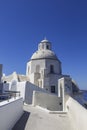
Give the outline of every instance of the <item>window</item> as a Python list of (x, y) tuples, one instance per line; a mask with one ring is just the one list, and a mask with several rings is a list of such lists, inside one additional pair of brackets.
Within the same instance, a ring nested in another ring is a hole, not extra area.
[(52, 65), (50, 65), (50, 73), (54, 73), (54, 66)]
[(47, 45), (46, 48), (49, 49), (49, 45)]
[(55, 93), (55, 86), (51, 86), (51, 93)]
[(7, 83), (7, 81), (4, 81), (4, 83)]
[(59, 104), (60, 105), (62, 105), (61, 101)]

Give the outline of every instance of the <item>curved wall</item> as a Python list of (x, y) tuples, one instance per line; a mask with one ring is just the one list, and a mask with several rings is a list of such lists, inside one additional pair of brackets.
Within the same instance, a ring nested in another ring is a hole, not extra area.
[(70, 96), (66, 103), (66, 106), (68, 110), (71, 120), (74, 125), (76, 130), (87, 130), (87, 110), (82, 106), (75, 100), (72, 98)]

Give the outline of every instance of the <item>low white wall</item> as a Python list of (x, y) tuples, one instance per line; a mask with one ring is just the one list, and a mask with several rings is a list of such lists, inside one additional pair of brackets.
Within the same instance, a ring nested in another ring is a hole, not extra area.
[(25, 98), (25, 92), (26, 86), (26, 82), (17, 82), (17, 84), (16, 91), (20, 91), (20, 95), (23, 99), (24, 102)]
[(10, 84), (9, 82), (9, 86), (6, 86), (7, 84), (4, 85), (4, 91), (7, 90), (16, 91), (20, 91), (21, 97), (22, 97), (24, 102), (27, 104), (32, 104), (33, 92), (33, 91), (37, 91), (49, 93), (50, 92), (48, 92), (42, 88), (39, 87), (27, 81), (26, 83), (26, 81), (22, 82), (17, 82), (17, 84), (15, 80), (16, 85), (12, 86), (11, 82)]
[(45, 92), (47, 91), (43, 89), (39, 87), (38, 87), (33, 84), (29, 82), (26, 82), (25, 96), (25, 103), (30, 104), (32, 104), (33, 95), (33, 91), (38, 91)]
[(36, 91), (34, 91), (33, 94), (33, 105), (36, 106), (37, 105), (52, 111), (62, 111), (63, 110), (62, 103), (61, 105), (62, 101), (62, 98), (60, 98), (55, 95), (42, 92)]
[(87, 130), (87, 110), (82, 106), (75, 100), (73, 98), (69, 97), (68, 101), (66, 102), (66, 106), (70, 115), (72, 121), (75, 126), (76, 130)]
[(11, 130), (12, 128), (21, 116), (23, 113), (23, 102), (22, 98), (16, 98), (18, 99), (13, 100), (15, 99), (10, 99), (8, 103), (8, 101), (4, 101), (0, 103), (0, 130)]
[(16, 87), (16, 91), (20, 91), (21, 97), (23, 97), (23, 101), (28, 104), (32, 104), (33, 91), (35, 90), (40, 91), (46, 92), (46, 90), (41, 89), (43, 88), (38, 87), (33, 84), (29, 82), (18, 82)]

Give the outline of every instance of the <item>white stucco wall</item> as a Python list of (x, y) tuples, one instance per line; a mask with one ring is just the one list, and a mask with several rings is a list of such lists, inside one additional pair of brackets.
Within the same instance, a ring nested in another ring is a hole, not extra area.
[[(70, 77), (68, 75), (67, 77), (63, 77), (58, 80), (58, 86), (60, 90), (60, 86), (64, 88), (65, 95), (66, 94), (72, 95), (72, 81)], [(60, 93), (60, 92), (59, 91), (59, 93)]]
[(24, 102), (28, 104), (32, 104), (33, 91), (35, 90), (40, 91), (47, 92), (41, 88), (40, 88), (29, 82), (17, 82), (16, 91), (20, 91), (20, 95), (23, 99)]
[(40, 70), (42, 68), (46, 68), (45, 59), (41, 60), (33, 60), (27, 63), (27, 68), (26, 72), (27, 70), (26, 74), (28, 75), (28, 66), (30, 69), (30, 74), (34, 73), (35, 71), (36, 73), (36, 66), (39, 65), (40, 65)]
[(24, 101), (25, 99), (25, 92), (26, 86), (26, 82), (17, 82), (17, 87), (16, 91), (20, 91), (20, 95), (23, 99)]
[(6, 82), (8, 83), (3, 83), (3, 92), (11, 90), (12, 91), (13, 90), (14, 92), (14, 88), (16, 92), (17, 87), (16, 89), (16, 85), (14, 86), (13, 87), (12, 82)]
[(33, 84), (29, 82), (26, 82), (25, 95), (25, 101), (24, 99), (25, 103), (30, 104), (32, 104), (33, 92), (33, 91), (37, 90), (35, 91), (47, 92), (45, 90), (41, 88), (36, 86)]
[(17, 91), (20, 91), (20, 95), (23, 99), (24, 102), (28, 104), (32, 104), (32, 98), (33, 92), (34, 90), (46, 92), (47, 91), (43, 89), (27, 81), (28, 82), (25, 81), (23, 82), (17, 82), (15, 83), (17, 84), (12, 86), (12, 83), (7, 84), (9, 83), (5, 84), (4, 85), (4, 91), (10, 90), (11, 91), (15, 91), (13, 90)]
[(35, 106), (37, 106), (35, 105), (40, 106), (49, 110), (54, 111), (62, 111), (63, 109), (62, 104), (60, 106), (60, 103), (62, 103), (62, 99), (61, 97), (59, 98), (55, 95), (42, 92), (36, 91), (34, 91), (33, 96), (33, 105)]
[(60, 61), (56, 60), (48, 59), (39, 59), (41, 60), (37, 59), (39, 60), (33, 60), (27, 63), (26, 75), (36, 72), (36, 66), (39, 65), (40, 67), (40, 71), (41, 69), (41, 68), (48, 69), (48, 73), (50, 73), (50, 65), (53, 65), (54, 67), (54, 73), (59, 74), (61, 74), (61, 65)]
[(69, 114), (73, 124), (74, 124), (74, 125), (76, 129), (77, 130), (87, 130), (87, 110), (83, 107), (75, 100), (73, 98), (69, 97), (68, 102), (67, 100), (66, 106), (68, 109)]
[[(47, 59), (40, 59), (36, 60), (31, 60), (31, 61), (27, 63), (26, 75), (29, 75), (30, 82), (38, 86), (39, 86), (40, 83), (42, 82), (42, 86), (40, 85), (40, 87), (44, 88), (44, 87), (50, 91), (51, 93), (51, 86), (55, 86), (55, 92), (57, 95), (58, 91), (58, 80), (61, 76), (61, 64), (59, 60)], [(54, 67), (54, 73), (50, 73), (50, 66), (53, 65)], [(36, 69), (37, 67), (38, 65), (40, 70), (39, 69), (38, 74)], [(40, 80), (41, 82), (39, 82)]]
[(16, 98), (18, 99), (13, 100), (15, 99), (10, 99), (8, 103), (8, 101), (1, 102), (0, 105), (0, 130), (11, 130), (12, 128), (21, 116), (23, 114), (23, 110), (22, 106), (23, 108), (23, 103), (22, 98)]
[(50, 76), (49, 81), (49, 89), (51, 93), (51, 86), (55, 86), (55, 93), (58, 94), (58, 80), (61, 76), (54, 74), (48, 74), (50, 75), (49, 78)]
[(34, 77), (35, 73), (33, 73), (29, 75), (30, 82), (33, 83), (34, 83), (35, 79), (34, 80), (35, 75)]
[(53, 65), (54, 67), (54, 73), (59, 74), (61, 74), (61, 63), (57, 60), (47, 59), (46, 62), (46, 68), (48, 69), (48, 73), (50, 73), (50, 65)]

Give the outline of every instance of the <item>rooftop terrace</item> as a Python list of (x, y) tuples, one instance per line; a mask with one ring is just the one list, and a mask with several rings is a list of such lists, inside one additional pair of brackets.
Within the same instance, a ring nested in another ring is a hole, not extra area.
[(58, 113), (56, 114), (50, 114), (49, 112), (38, 107), (34, 107), (30, 105), (24, 105), (23, 109), (24, 109), (25, 112), (24, 113), (20, 119), (16, 124), (12, 130), (65, 130), (63, 129), (68, 130), (75, 130), (73, 123), (72, 124), (68, 114), (67, 113), (61, 114), (63, 113), (59, 114)]

